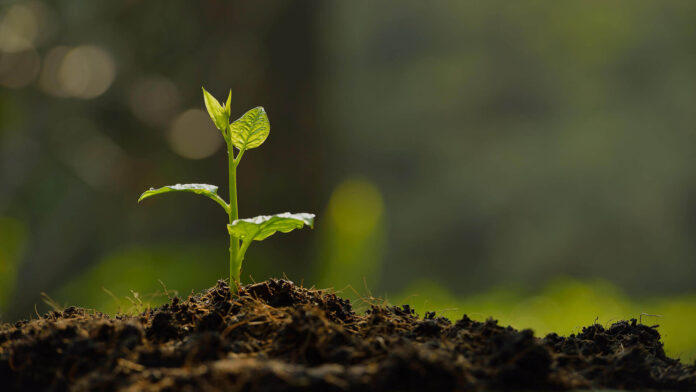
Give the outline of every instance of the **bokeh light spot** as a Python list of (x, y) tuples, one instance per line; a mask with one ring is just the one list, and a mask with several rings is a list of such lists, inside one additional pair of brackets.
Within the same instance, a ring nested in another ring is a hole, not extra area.
[(329, 209), (331, 220), (335, 225), (338, 230), (348, 233), (358, 235), (362, 233), (371, 233), (374, 229), (382, 215), (383, 209), (383, 201), (382, 196), (378, 189), (371, 183), (365, 180), (359, 179), (350, 179), (339, 185), (333, 193), (330, 199), (329, 205)]
[(37, 18), (31, 7), (25, 4), (16, 4), (9, 8), (0, 20), (0, 51), (10, 53), (24, 51), (34, 48), (34, 42), (38, 35), (38, 23)]
[(44, 57), (38, 85), (41, 90), (51, 95), (61, 97), (66, 97), (67, 95), (62, 89), (58, 80), (58, 71), (66, 54), (70, 51), (70, 48), (66, 46), (57, 46), (50, 49)]
[(131, 89), (128, 102), (131, 110), (135, 116), (146, 124), (155, 127), (162, 127), (168, 125), (180, 104), (180, 95), (179, 91), (173, 82), (166, 78), (158, 75), (143, 78), (135, 82)]
[(64, 57), (58, 71), (58, 84), (65, 94), (69, 96), (86, 99), (94, 98), (104, 93), (111, 85), (115, 77), (115, 64), (110, 54), (103, 49), (96, 46), (87, 45), (85, 46), (80, 46), (70, 50)]
[(213, 125), (208, 114), (201, 110), (197, 109), (192, 109), (186, 111), (179, 115), (173, 123), (169, 131), (168, 140), (172, 150), (182, 157), (189, 159), (202, 159), (211, 156), (220, 148), (223, 143), (223, 139), (219, 132)]

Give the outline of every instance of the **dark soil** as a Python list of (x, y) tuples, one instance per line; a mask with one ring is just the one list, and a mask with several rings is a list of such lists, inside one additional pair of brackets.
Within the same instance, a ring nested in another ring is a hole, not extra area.
[(454, 323), (431, 312), (420, 318), (408, 307), (373, 306), (363, 315), (353, 313), (350, 302), (330, 293), (302, 288), (282, 279), (245, 286), (238, 297), (232, 296), (226, 282), (185, 300), (174, 298), (169, 303), (135, 316), (112, 317), (73, 307), (50, 313), (39, 319), (0, 326), (0, 391), (58, 390), (207, 391), (476, 391), (481, 390), (598, 388), (696, 390), (696, 369), (666, 356), (656, 328), (638, 324), (636, 320), (617, 322), (607, 329), (599, 325), (586, 326), (580, 334), (563, 337), (553, 334), (536, 339), (531, 331), (499, 326), (496, 321), (476, 322), (465, 316)]

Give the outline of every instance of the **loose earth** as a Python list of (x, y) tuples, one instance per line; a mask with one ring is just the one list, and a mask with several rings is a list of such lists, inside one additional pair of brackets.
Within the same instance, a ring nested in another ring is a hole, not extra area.
[(243, 287), (238, 296), (232, 295), (226, 282), (221, 281), (207, 291), (184, 300), (174, 296), (169, 303), (136, 315), (112, 316), (73, 307), (35, 319), (0, 326), (0, 389), (11, 391), (51, 390), (154, 391), (469, 391), (522, 389), (564, 390), (584, 388), (696, 390), (696, 367), (666, 356), (656, 327), (639, 324), (635, 320), (618, 322), (607, 328), (597, 324), (583, 328), (581, 333), (563, 337), (552, 333), (543, 338), (534, 337), (532, 331), (500, 326), (493, 320), (478, 323), (465, 316), (454, 323), (431, 312), (419, 318), (409, 306), (373, 306), (364, 314), (355, 314), (349, 301), (324, 291), (302, 288), (286, 280), (272, 280)]

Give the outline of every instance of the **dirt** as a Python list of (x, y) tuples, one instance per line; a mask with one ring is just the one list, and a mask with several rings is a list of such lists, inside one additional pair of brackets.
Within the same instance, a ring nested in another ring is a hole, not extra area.
[(519, 331), (490, 320), (481, 323), (464, 316), (454, 323), (431, 312), (419, 318), (409, 306), (373, 306), (363, 314), (354, 313), (350, 302), (331, 293), (299, 287), (286, 280), (272, 280), (243, 287), (239, 296), (232, 296), (227, 283), (221, 281), (207, 291), (184, 300), (174, 297), (169, 303), (137, 315), (113, 317), (75, 307), (49, 313), (37, 319), (0, 326), (0, 389), (7, 391), (62, 390), (189, 391), (433, 391), (526, 390), (561, 390), (591, 388), (696, 390), (696, 368), (666, 356), (656, 327), (639, 324), (634, 320), (617, 322), (607, 329), (600, 325), (587, 326), (579, 334), (563, 337), (553, 334), (537, 339), (531, 330)]

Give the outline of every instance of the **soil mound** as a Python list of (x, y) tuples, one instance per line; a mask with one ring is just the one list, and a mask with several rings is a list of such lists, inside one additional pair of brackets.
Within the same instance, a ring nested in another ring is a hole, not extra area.
[(112, 317), (74, 307), (46, 314), (40, 319), (0, 326), (0, 389), (14, 391), (44, 390), (229, 391), (477, 391), (481, 390), (598, 388), (696, 390), (696, 369), (666, 356), (657, 329), (631, 321), (617, 322), (607, 329), (598, 324), (584, 328), (580, 334), (563, 337), (553, 334), (536, 339), (531, 331), (499, 326), (496, 321), (476, 322), (465, 316), (455, 323), (429, 312), (420, 319), (409, 306), (374, 306), (363, 315), (354, 312), (349, 301), (323, 291), (301, 288), (286, 280), (271, 280), (243, 287), (238, 297), (232, 296), (227, 283), (221, 281), (207, 291), (184, 300), (174, 297), (171, 302), (138, 315)]

